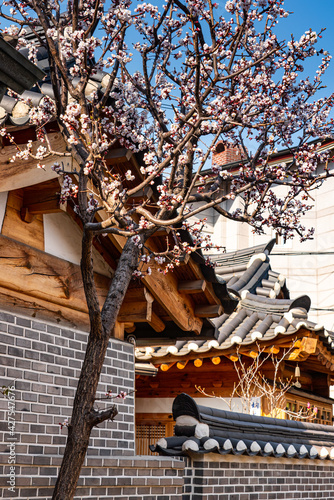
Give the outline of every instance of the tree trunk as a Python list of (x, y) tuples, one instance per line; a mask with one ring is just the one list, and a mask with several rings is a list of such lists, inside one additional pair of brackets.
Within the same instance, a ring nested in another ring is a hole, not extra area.
[(101, 413), (94, 411), (94, 405), (97, 388), (110, 336), (115, 325), (116, 319), (134, 270), (137, 266), (139, 253), (139, 248), (134, 244), (132, 239), (128, 240), (123, 250), (102, 311), (96, 309), (96, 299), (94, 283), (90, 282), (89, 260), (91, 255), (91, 237), (86, 235), (83, 239), (83, 251), (82, 268), (83, 278), (87, 301), (90, 312), (90, 319), (91, 325), (86, 352), (75, 396), (71, 420), (68, 430), (68, 437), (61, 466), (53, 494), (52, 500), (69, 500), (73, 499), (80, 473), (86, 454), (92, 428), (98, 423), (109, 418), (113, 418), (115, 414), (111, 408), (109, 416), (105, 415), (101, 418)]

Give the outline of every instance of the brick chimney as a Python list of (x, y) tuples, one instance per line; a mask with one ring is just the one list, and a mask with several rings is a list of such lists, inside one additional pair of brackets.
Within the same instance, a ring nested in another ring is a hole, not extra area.
[(219, 141), (216, 146), (215, 151), (212, 156), (212, 165), (220, 165), (220, 166), (239, 161), (245, 158), (244, 154), (242, 151), (240, 146), (233, 146), (230, 144), (223, 141)]

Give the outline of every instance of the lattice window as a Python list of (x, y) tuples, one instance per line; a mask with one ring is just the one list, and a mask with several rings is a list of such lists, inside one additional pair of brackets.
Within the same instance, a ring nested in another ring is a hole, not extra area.
[(139, 455), (157, 455), (157, 453), (152, 453), (149, 448), (149, 444), (155, 444), (160, 439), (166, 436), (166, 425), (164, 424), (157, 425), (145, 424), (138, 424), (136, 427), (136, 454)]
[(162, 414), (136, 413), (136, 455), (157, 455), (157, 453), (152, 453), (149, 448), (149, 444), (156, 444), (159, 439), (166, 437), (173, 436), (174, 432), (174, 422), (171, 414)]

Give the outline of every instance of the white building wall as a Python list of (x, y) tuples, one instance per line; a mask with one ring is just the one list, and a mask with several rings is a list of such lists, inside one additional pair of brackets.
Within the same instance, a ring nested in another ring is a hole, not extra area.
[[(287, 276), (287, 285), (292, 299), (304, 294), (310, 295), (311, 301), (311, 309), (309, 315), (310, 319), (325, 326), (329, 330), (334, 329), (334, 178), (329, 178), (317, 189), (311, 193), (314, 200), (309, 203), (314, 205), (302, 220), (303, 225), (308, 228), (315, 227), (314, 239), (301, 243), (297, 234), (292, 240), (274, 246), (271, 258), (271, 264), (273, 269)], [(272, 229), (268, 229), (265, 235), (254, 235), (251, 227), (246, 224), (237, 223), (229, 220), (220, 215), (215, 217), (213, 216), (209, 219), (215, 221), (213, 230), (208, 231), (212, 236), (212, 240), (215, 245), (222, 245), (229, 252), (267, 242), (276, 235)], [(240, 201), (234, 200), (223, 207), (234, 211), (239, 205)], [(332, 254), (323, 255), (319, 252), (333, 252)], [(330, 170), (334, 172), (334, 162), (330, 166)], [(305, 252), (312, 252), (312, 255), (305, 255)], [(326, 309), (333, 309), (333, 311), (326, 311)], [(303, 251), (303, 255), (297, 254)], [(211, 210), (214, 215), (214, 209)], [(294, 253), (299, 255), (290, 255)]]
[[(74, 222), (68, 214), (64, 212), (60, 212), (56, 213), (43, 215), (44, 231), (44, 242), (45, 252), (55, 256), (66, 260), (75, 264), (80, 265), (81, 255), (81, 250), (82, 232), (78, 225)], [(93, 257), (94, 271), (105, 276), (111, 277), (113, 272), (96, 249), (93, 247)]]

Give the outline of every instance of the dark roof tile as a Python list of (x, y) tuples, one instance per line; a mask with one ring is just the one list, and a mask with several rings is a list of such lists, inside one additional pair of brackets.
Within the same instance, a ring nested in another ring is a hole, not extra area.
[[(215, 452), (221, 454), (231, 453), (238, 454), (256, 455), (302, 459), (306, 458), (313, 459), (334, 459), (334, 431), (332, 427), (322, 425), (289, 420), (284, 420), (226, 411), (197, 405), (191, 397), (185, 394), (180, 394), (173, 402), (173, 416), (176, 421), (175, 437), (168, 437), (161, 440), (155, 445), (150, 446), (151, 450), (166, 455), (185, 455), (194, 451), (201, 454)], [(209, 425), (210, 436), (199, 440), (191, 433), (196, 432), (196, 425), (177, 424), (177, 418), (187, 414), (195, 419), (200, 423), (205, 423)], [(187, 438), (178, 434), (188, 434)]]
[[(334, 352), (334, 333), (328, 333), (322, 326), (308, 320), (308, 313), (310, 306), (310, 298), (305, 295), (291, 301), (283, 275), (272, 270), (270, 266), (269, 253), (273, 245), (273, 240), (267, 245), (259, 246), (239, 252), (235, 252), (231, 255), (225, 253), (219, 262), (229, 263), (226, 268), (230, 272), (233, 267), (234, 259), (252, 259), (251, 265), (243, 264), (245, 271), (230, 287), (233, 278), (226, 284), (226, 292), (238, 296), (238, 306), (234, 312), (229, 311), (210, 321), (216, 329), (216, 341), (206, 341), (201, 344), (198, 350), (199, 355), (212, 350), (213, 356), (235, 345), (248, 346), (255, 342), (262, 342), (274, 340), (277, 336), (292, 335), (303, 327), (318, 334), (320, 340), (324, 342), (327, 349)], [(186, 356), (191, 350), (191, 345), (197, 340), (194, 339), (153, 351), (148, 353), (145, 348), (136, 348), (136, 355), (138, 360), (157, 360), (171, 354), (178, 356)], [(257, 257), (254, 249), (261, 251), (261, 258)], [(236, 267), (240, 270), (240, 265)]]

